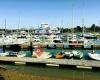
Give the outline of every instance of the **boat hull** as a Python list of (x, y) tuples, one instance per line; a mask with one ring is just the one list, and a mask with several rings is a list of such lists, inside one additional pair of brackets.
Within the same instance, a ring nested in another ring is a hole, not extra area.
[(65, 57), (68, 58), (72, 58), (73, 56), (74, 55), (70, 52), (65, 52)]
[(89, 58), (95, 60), (99, 60), (100, 62), (100, 54), (95, 53), (91, 54), (93, 53), (88, 53)]
[(83, 58), (83, 53), (79, 51), (72, 51), (73, 55), (73, 57), (79, 59)]

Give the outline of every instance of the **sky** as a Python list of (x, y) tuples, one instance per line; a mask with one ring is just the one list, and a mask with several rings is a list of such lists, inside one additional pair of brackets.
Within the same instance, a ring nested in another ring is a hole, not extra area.
[(42, 23), (46, 23), (50, 24), (51, 27), (55, 27), (58, 26), (66, 28), (74, 27), (78, 25), (81, 26), (82, 24), (82, 19), (84, 19), (84, 25), (89, 26), (91, 26), (93, 24), (99, 25), (100, 21), (100, 0), (0, 0), (0, 28), (4, 28), (4, 23), (6, 18), (6, 20), (7, 26), (5, 27), (10, 28), (18, 28), (18, 23), (20, 28), (27, 28), (36, 27)]

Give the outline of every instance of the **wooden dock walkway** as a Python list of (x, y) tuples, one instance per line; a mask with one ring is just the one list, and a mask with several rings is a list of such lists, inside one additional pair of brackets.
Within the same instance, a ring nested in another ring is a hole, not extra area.
[(84, 60), (70, 59), (51, 59), (53, 58), (47, 59), (35, 58), (25, 57), (21, 58), (17, 57), (0, 57), (0, 61), (14, 62), (18, 62), (31, 63), (38, 63), (51, 64), (60, 65), (64, 65), (77, 66), (91, 67), (96, 67), (100, 68), (100, 61), (88, 60)]
[[(31, 46), (33, 47), (38, 45), (42, 45), (43, 47), (47, 47), (49, 45), (56, 45), (57, 48), (64, 48), (64, 46), (70, 46), (67, 48), (71, 48), (69, 47), (74, 46), (76, 48), (84, 48), (84, 44), (82, 43), (35, 43), (33, 41)], [(17, 45), (24, 46), (27, 47), (25, 46), (29, 47), (30, 45), (29, 41), (28, 43), (15, 42), (3, 43), (4, 42), (0, 43), (0, 46), (8, 46)], [(90, 43), (92, 44), (87, 46), (90, 46), (91, 49), (92, 47), (95, 48), (100, 48), (100, 44), (98, 44)]]
[(83, 46), (90, 46), (90, 48), (100, 48), (100, 44), (96, 44), (92, 43), (89, 45), (90, 44), (86, 45), (83, 43), (33, 43), (32, 45), (33, 47), (39, 45), (43, 45), (41, 46), (46, 47), (50, 45), (56, 45), (57, 48), (64, 48), (64, 46), (69, 46), (66, 48), (71, 48), (69, 47), (74, 46), (76, 48), (86, 48)]
[(23, 43), (17, 42), (8, 42), (10, 43), (5, 42), (7, 43), (3, 42), (1, 44), (0, 42), (0, 46), (7, 45), (21, 45)]

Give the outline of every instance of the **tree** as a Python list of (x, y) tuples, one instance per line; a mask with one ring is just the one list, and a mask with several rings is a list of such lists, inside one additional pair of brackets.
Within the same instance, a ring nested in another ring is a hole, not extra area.
[(82, 28), (79, 26), (78, 26), (74, 28), (75, 32), (82, 32)]
[(77, 26), (77, 30), (81, 32), (82, 30), (83, 29), (79, 26)]
[(96, 25), (94, 24), (92, 24), (90, 29), (91, 31), (95, 31)]

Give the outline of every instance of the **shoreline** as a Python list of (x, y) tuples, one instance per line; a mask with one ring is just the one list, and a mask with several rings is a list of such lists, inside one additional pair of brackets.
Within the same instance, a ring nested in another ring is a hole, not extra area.
[[(32, 75), (32, 74), (19, 71), (13, 70), (5, 70), (5, 71), (1, 69), (0, 70), (0, 80), (57, 80), (55, 79), (60, 80), (73, 80), (71, 79), (67, 79), (63, 77), (64, 78), (60, 77), (62, 78), (59, 77), (59, 78), (52, 76), (53, 77), (49, 76), (36, 75)], [(80, 80), (80, 79), (79, 78), (79, 80)]]

